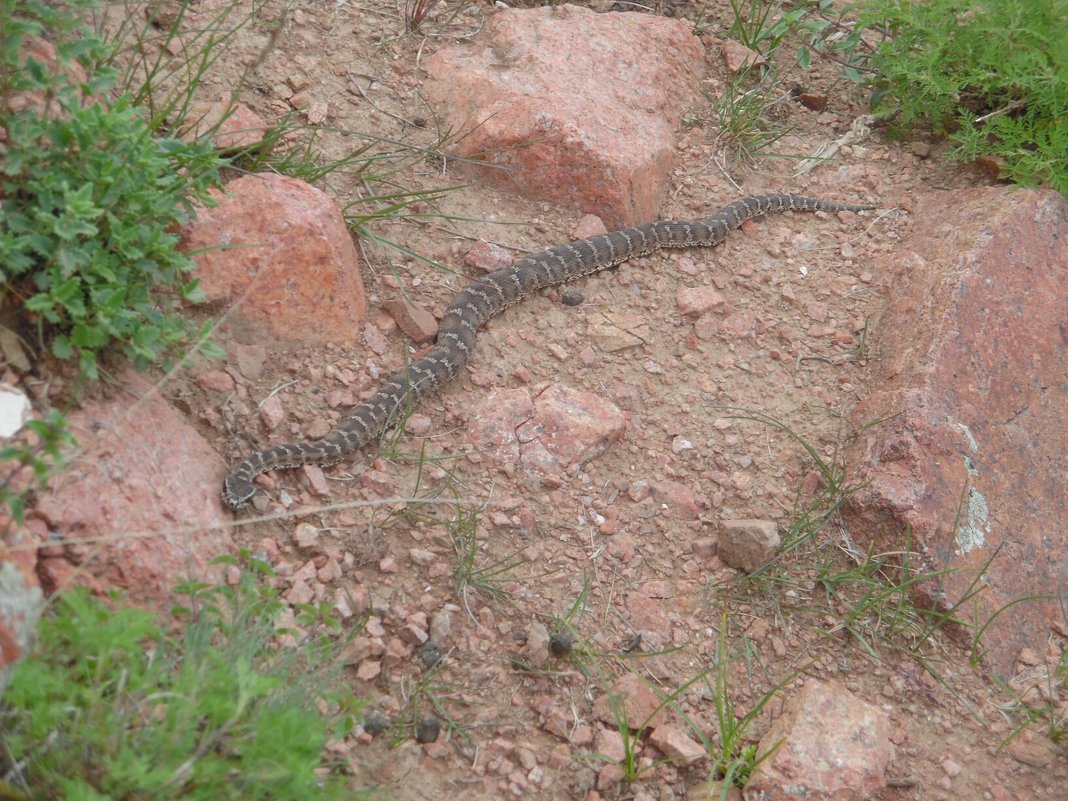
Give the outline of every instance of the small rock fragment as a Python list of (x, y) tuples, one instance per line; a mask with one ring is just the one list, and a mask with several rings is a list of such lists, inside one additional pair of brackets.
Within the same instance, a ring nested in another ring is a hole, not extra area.
[(232, 391), (235, 386), (234, 379), (226, 372), (219, 370), (211, 370), (200, 374), (197, 378), (197, 384), (202, 388), (222, 393), (226, 393)]
[(586, 214), (578, 222), (572, 232), (573, 239), (580, 240), (593, 236), (602, 235), (608, 232), (604, 222), (599, 216), (592, 214)]
[(720, 45), (720, 54), (728, 71), (733, 74), (739, 73), (744, 69), (751, 69), (762, 65), (767, 62), (761, 54), (736, 41), (729, 40)]
[(447, 642), (451, 633), (451, 617), (449, 613), (446, 609), (439, 609), (432, 615), (430, 623), (430, 638), (432, 642), (441, 645)]
[(707, 756), (703, 747), (691, 738), (679, 727), (671, 725), (662, 725), (654, 729), (648, 741), (666, 756), (670, 762), (678, 766), (687, 767), (698, 763)]
[(267, 349), (261, 345), (246, 345), (236, 344), (229, 347), (231, 351), (239, 372), (246, 378), (250, 380), (257, 380), (262, 376), (267, 357)]
[(483, 241), (479, 241), (470, 249), (464, 257), (464, 264), (470, 267), (476, 268), (488, 273), (510, 266), (514, 259), (512, 253), (501, 246)]
[(382, 308), (392, 317), (404, 334), (417, 344), (424, 344), (432, 341), (436, 338), (438, 330), (438, 323), (433, 314), (426, 309), (411, 302), (404, 298), (383, 301)]
[(575, 307), (582, 304), (584, 300), (584, 296), (579, 290), (573, 289), (566, 289), (561, 295), (561, 301), (566, 305)]
[(29, 398), (19, 389), (8, 384), (0, 384), (0, 437), (10, 437), (17, 433), (32, 416), (32, 408)]
[(724, 521), (716, 552), (725, 564), (750, 573), (773, 557), (781, 542), (775, 521), (752, 519)]
[(16, 333), (6, 327), (0, 326), (0, 349), (6, 362), (23, 374), (31, 370), (31, 364), (25, 353), (20, 339)]
[(381, 674), (381, 662), (376, 660), (367, 660), (360, 663), (356, 672), (356, 677), (362, 681), (371, 681)]
[(931, 150), (931, 146), (928, 142), (920, 141), (916, 141), (909, 143), (908, 147), (911, 153), (922, 159), (926, 159), (930, 156)]
[(594, 741), (594, 752), (613, 762), (622, 762), (626, 755), (626, 747), (620, 732), (614, 729), (602, 729), (597, 732)]
[(313, 525), (306, 523), (300, 523), (294, 529), (292, 536), (293, 541), (300, 549), (312, 548), (319, 542), (319, 530)]
[(976, 164), (983, 172), (992, 178), (997, 179), (1005, 178), (1005, 160), (996, 156), (983, 154), (977, 157)]
[(626, 673), (617, 679), (609, 692), (598, 699), (594, 706), (594, 714), (601, 720), (613, 726), (620, 722), (625, 723), (632, 731), (662, 725), (666, 716), (665, 707), (661, 699), (653, 689), (636, 674)]
[(819, 112), (823, 111), (827, 107), (828, 98), (826, 94), (814, 92), (803, 92), (797, 96), (797, 100), (808, 109)]
[(680, 288), (676, 294), (676, 302), (679, 312), (684, 315), (692, 317), (699, 317), (706, 312), (721, 307), (725, 304), (725, 299), (714, 286), (710, 286)]
[(266, 430), (271, 431), (275, 430), (281, 423), (285, 416), (285, 411), (278, 395), (271, 395), (260, 404), (259, 411), (260, 418), (263, 425)]
[(549, 656), (550, 636), (545, 626), (539, 622), (534, 621), (527, 629), (527, 639), (522, 651), (522, 659), (533, 667), (539, 669), (544, 668), (548, 662)]
[(1050, 739), (1026, 730), (1021, 735), (1013, 739), (1007, 747), (1008, 753), (1018, 762), (1037, 768), (1043, 768), (1051, 764), (1057, 757), (1058, 748)]

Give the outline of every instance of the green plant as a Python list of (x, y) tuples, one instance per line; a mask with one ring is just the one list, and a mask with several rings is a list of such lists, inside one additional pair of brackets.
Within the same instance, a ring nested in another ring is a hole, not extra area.
[(441, 0), (405, 0), (405, 8), (404, 12), (405, 26), (407, 31), (412, 32), (418, 31), (422, 24), (433, 9)]
[(892, 117), (901, 130), (926, 123), (955, 143), (948, 157), (960, 161), (971, 161), (984, 154), (1001, 160), (1002, 175), (1025, 185), (1046, 184), (1068, 194), (1068, 35), (1068, 0), (989, 0), (966, 2), (939, 0), (917, 3), (896, 0), (865, 0), (859, 22), (867, 28), (883, 30), (887, 35), (876, 51), (871, 62), (877, 73), (876, 107)]
[[(158, 135), (186, 140), (194, 135), (209, 139), (233, 112), (235, 103), (247, 81), (273, 48), (284, 27), (287, 12), (283, 9), (279, 25), (236, 81), (226, 106), (218, 118), (206, 119), (203, 112), (195, 108), (198, 92), (204, 79), (235, 38), (248, 24), (264, 21), (266, 2), (259, 0), (245, 4), (224, 4), (211, 18), (187, 25), (187, 13), (196, 0), (184, 0), (174, 3), (163, 0), (133, 0), (127, 4), (128, 12), (119, 22), (106, 25), (103, 18), (97, 24), (98, 35), (107, 43), (108, 57), (101, 65), (115, 72), (115, 85), (119, 91), (130, 96), (133, 105), (143, 110), (147, 126)], [(268, 129), (264, 136), (283, 134), (290, 126), (287, 119), (284, 124)]]
[[(718, 747), (713, 751), (706, 742), (712, 758), (711, 780), (722, 781), (722, 791), (724, 799), (730, 786), (735, 785), (743, 788), (754, 768), (775, 752), (781, 743), (777, 742), (767, 751), (759, 753), (757, 743), (747, 743), (747, 730), (755, 719), (778, 692), (795, 678), (804, 668), (795, 670), (764, 694), (757, 703), (742, 716), (737, 715), (730, 693), (730, 657), (726, 639), (729, 620), (725, 608), (721, 617), (712, 672), (713, 682), (707, 686), (714, 704), (719, 736)], [(695, 731), (700, 730), (691, 724)]]
[[(83, 375), (97, 379), (99, 355), (114, 344), (138, 365), (156, 362), (190, 334), (189, 325), (172, 312), (178, 302), (200, 298), (191, 258), (177, 251), (177, 228), (191, 217), (194, 200), (207, 201), (224, 162), (206, 141), (187, 142), (155, 137), (145, 114), (125, 94), (113, 99), (105, 95), (115, 84), (116, 71), (106, 65), (112, 50), (74, 14), (91, 4), (81, 3), (55, 8), (35, 0), (0, 0), (0, 126), (7, 135), (0, 148), (4, 163), (0, 174), (0, 277), (5, 305), (16, 304), (35, 317), (41, 339), (50, 338), (52, 353), (61, 360), (76, 358)], [(29, 53), (29, 41), (55, 38), (55, 62)], [(210, 323), (199, 331), (202, 350), (215, 352), (206, 341)]]
[(773, 108), (788, 97), (788, 93), (780, 90), (779, 82), (774, 73), (769, 71), (761, 74), (754, 84), (750, 82), (751, 68), (745, 68), (736, 75), (729, 78), (722, 93), (712, 99), (712, 110), (717, 122), (718, 133), (716, 143), (724, 152), (731, 154), (727, 162), (741, 161), (750, 164), (757, 155), (765, 151), (790, 132), (791, 128), (771, 121)]
[(466, 509), (458, 505), (455, 516), (446, 525), (457, 559), (453, 574), (453, 584), (456, 593), (467, 608), (467, 592), (471, 589), (499, 597), (507, 596), (509, 592), (501, 585), (510, 580), (510, 575), (526, 562), (518, 549), (503, 558), (486, 565), (479, 565), (479, 544), (478, 529), (480, 516), (484, 508)]
[(784, 10), (786, 3), (767, 0), (729, 0), (733, 18), (728, 34), (750, 49), (770, 58), (778, 49), (786, 35), (797, 28), (800, 23), (818, 4), (809, 0), (800, 3), (788, 10)]
[(812, 54), (835, 63), (842, 67), (843, 76), (858, 85), (867, 84), (874, 72), (870, 64), (875, 49), (863, 36), (867, 29), (855, 19), (859, 3), (838, 3), (834, 0), (819, 0), (811, 4), (811, 13), (797, 21), (796, 30), (804, 37), (797, 54), (798, 65), (807, 70), (810, 66)]
[(115, 596), (107, 604), (80, 588), (62, 594), (42, 621), (35, 651), (17, 667), (0, 707), (0, 732), (5, 746), (0, 753), (0, 776), (27, 799), (259, 799), (354, 798), (342, 777), (323, 760), (327, 740), (347, 734), (359, 705), (338, 680), (344, 637), (339, 637), (336, 622), (313, 609), (304, 609), (296, 621), (306, 633), (287, 632), (298, 641), (294, 648), (278, 641), (287, 631), (278, 627), (283, 605), (268, 584), (269, 568), (247, 557), (238, 584), (210, 586), (189, 581), (179, 588), (188, 604), (172, 611), (179, 628), (163, 625), (149, 612), (124, 605)]

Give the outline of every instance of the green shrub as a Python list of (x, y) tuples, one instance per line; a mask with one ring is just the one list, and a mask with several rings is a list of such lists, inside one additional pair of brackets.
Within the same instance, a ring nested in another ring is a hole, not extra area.
[(262, 577), (266, 566), (250, 561), (237, 586), (186, 584), (188, 607), (174, 610), (182, 624), (174, 634), (146, 611), (95, 599), (81, 588), (64, 593), (42, 621), (35, 651), (17, 667), (0, 707), (0, 773), (22, 797), (33, 799), (182, 799), (272, 801), (357, 798), (322, 759), (327, 739), (348, 733), (358, 704), (340, 685), (340, 652), (345, 642), (315, 609), (298, 621), (310, 633), (295, 647), (284, 647), (277, 642), (280, 602)]
[[(98, 356), (115, 343), (139, 366), (157, 361), (191, 333), (188, 324), (173, 313), (176, 302), (199, 299), (197, 282), (188, 275), (194, 267), (189, 257), (177, 251), (177, 227), (191, 217), (193, 200), (207, 201), (209, 188), (218, 184), (222, 162), (206, 141), (190, 143), (155, 137), (142, 112), (126, 96), (108, 97), (116, 73), (104, 66), (111, 53), (92, 29), (79, 21), (69, 5), (57, 9), (33, 0), (0, 0), (0, 127), (7, 133), (0, 145), (0, 274), (3, 306), (19, 306), (37, 316), (58, 359), (76, 358), (84, 375), (98, 377)], [(55, 40), (56, 65), (27, 56), (26, 43), (31, 36)], [(24, 103), (30, 92), (51, 99), (46, 112), (40, 103)], [(75, 65), (85, 70), (85, 83), (79, 83)]]
[(1068, 195), (1068, 0), (865, 0), (860, 17), (860, 26), (883, 29), (890, 35), (875, 52), (871, 64), (876, 69), (879, 107), (893, 112), (896, 124), (904, 128), (926, 123), (956, 143), (950, 157), (967, 162), (983, 154), (1001, 158), (1007, 178), (1028, 185), (1045, 183)]

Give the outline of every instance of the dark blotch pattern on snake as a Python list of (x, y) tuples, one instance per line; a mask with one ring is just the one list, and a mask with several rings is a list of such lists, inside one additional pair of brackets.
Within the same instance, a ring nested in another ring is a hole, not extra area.
[(456, 376), (466, 364), (478, 330), (485, 321), (539, 289), (576, 279), (662, 248), (711, 247), (718, 244), (746, 220), (772, 212), (793, 211), (866, 211), (876, 206), (839, 203), (786, 194), (740, 198), (709, 218), (696, 221), (662, 220), (561, 245), (520, 260), (509, 267), (473, 281), (460, 292), (443, 317), (434, 349), (385, 383), (371, 398), (348, 411), (335, 429), (317, 441), (277, 445), (247, 456), (227, 476), (221, 498), (233, 510), (245, 506), (254, 493), (253, 479), (261, 473), (278, 468), (288, 468), (308, 464), (329, 465), (344, 460), (378, 437), (399, 415)]

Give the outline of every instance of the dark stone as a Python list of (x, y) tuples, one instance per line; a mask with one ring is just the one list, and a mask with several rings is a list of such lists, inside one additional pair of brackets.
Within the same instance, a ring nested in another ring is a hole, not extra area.
[(363, 724), (364, 731), (375, 736), (387, 730), (391, 724), (390, 718), (382, 712), (378, 710), (372, 710), (366, 714)]
[(421, 646), (417, 651), (417, 655), (424, 668), (431, 669), (442, 663), (443, 655), (441, 648), (435, 642), (429, 641)]
[(561, 299), (564, 304), (570, 306), (577, 306), (583, 303), (584, 297), (580, 291), (575, 289), (567, 289), (562, 292)]
[(549, 645), (550, 651), (553, 656), (560, 658), (568, 656), (573, 651), (574, 639), (568, 632), (558, 632), (550, 635)]
[(436, 717), (430, 716), (426, 716), (419, 721), (416, 727), (415, 738), (418, 743), (431, 743), (436, 741), (440, 733), (441, 725), (440, 721)]

